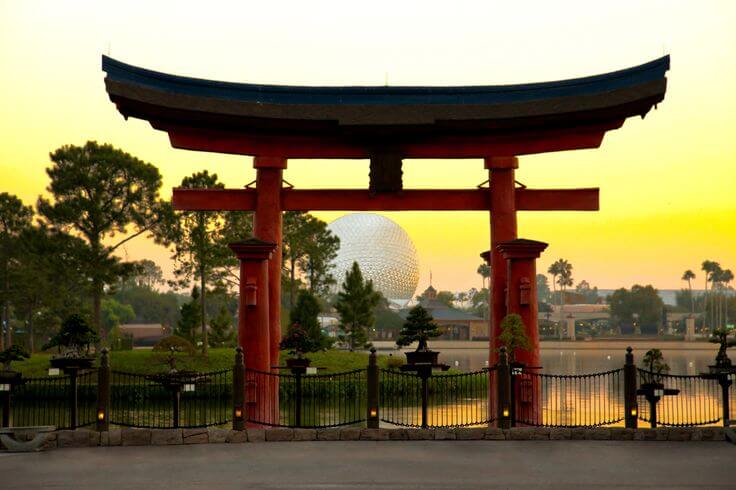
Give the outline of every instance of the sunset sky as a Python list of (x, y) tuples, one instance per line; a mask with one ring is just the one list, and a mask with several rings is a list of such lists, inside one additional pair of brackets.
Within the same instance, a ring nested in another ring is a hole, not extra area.
[[(691, 267), (698, 275), (695, 284), (702, 288), (701, 260), (710, 259), (736, 270), (736, 1), (531, 2), (380, 2), (218, 2), (110, 1), (78, 2), (0, 1), (0, 190), (16, 194), (30, 205), (46, 190), (48, 153), (64, 144), (82, 144), (89, 139), (110, 143), (158, 166), (164, 178), (163, 196), (185, 176), (205, 168), (217, 173), (229, 187), (241, 187), (255, 178), (250, 158), (171, 149), (167, 135), (138, 120), (125, 121), (108, 99), (100, 66), (101, 53), (138, 66), (176, 74), (228, 81), (314, 85), (484, 85), (555, 80), (601, 73), (636, 65), (668, 53), (673, 57), (665, 100), (643, 120), (630, 118), (622, 128), (607, 135), (600, 149), (521, 157), (518, 179), (529, 187), (601, 187), (601, 212), (525, 213), (519, 217), (519, 236), (550, 243), (538, 266), (543, 269), (561, 256), (574, 264), (574, 281), (585, 279), (603, 289), (642, 283), (661, 288), (680, 288), (682, 271)], [(421, 270), (420, 289), (425, 288), (431, 268), (436, 288), (457, 290), (480, 286), (478, 253), (489, 248), (488, 213), (385, 213), (408, 231), (418, 250)], [(340, 160), (292, 160), (284, 177), (298, 188), (368, 187), (368, 162)], [(488, 178), (481, 161), (406, 160), (404, 167), (406, 188), (456, 187), (471, 188)], [(169, 252), (143, 238), (127, 245), (127, 259), (152, 258), (170, 272)], [(341, 213), (318, 213), (329, 222)]]

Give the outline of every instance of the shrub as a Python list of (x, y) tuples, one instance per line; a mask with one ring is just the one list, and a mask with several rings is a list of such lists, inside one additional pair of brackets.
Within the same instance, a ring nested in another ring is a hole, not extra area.
[(526, 328), (519, 314), (509, 314), (501, 321), (501, 333), (499, 336), (499, 340), (502, 346), (506, 348), (510, 362), (515, 362), (515, 351), (520, 350), (529, 351), (531, 347), (529, 339), (526, 333)]

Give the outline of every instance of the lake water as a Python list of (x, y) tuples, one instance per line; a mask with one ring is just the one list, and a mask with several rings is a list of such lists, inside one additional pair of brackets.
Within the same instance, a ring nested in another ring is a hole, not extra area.
[[(605, 371), (622, 367), (625, 360), (625, 342), (610, 343), (602, 342), (598, 346), (588, 342), (571, 343), (567, 342), (543, 342), (541, 348), (542, 372), (550, 374), (584, 374)], [(688, 348), (682, 343), (661, 342), (644, 345), (634, 344), (635, 363), (641, 367), (641, 361), (646, 351), (653, 346), (661, 349), (665, 360), (671, 369), (670, 374), (685, 375), (695, 375), (708, 370), (708, 365), (713, 364), (717, 351), (717, 346), (712, 344), (698, 344), (693, 348)], [(433, 347), (441, 351), (440, 360), (455, 369), (466, 372), (479, 370), (487, 366), (488, 352), (487, 346), (480, 342), (464, 343), (467, 347), (453, 347), (452, 342), (445, 342)], [(380, 354), (404, 355), (396, 351), (391, 351), (391, 343), (382, 344), (376, 343)]]

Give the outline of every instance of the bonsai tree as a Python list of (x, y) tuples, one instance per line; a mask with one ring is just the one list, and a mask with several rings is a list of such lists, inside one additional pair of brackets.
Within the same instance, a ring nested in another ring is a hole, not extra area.
[[(720, 344), (716, 360), (716, 366), (722, 368), (731, 368), (732, 363), (727, 354), (727, 348), (736, 346), (736, 329), (725, 327), (714, 329), (711, 333), (710, 342)], [(728, 338), (732, 336), (734, 338)]]
[(4, 371), (11, 371), (11, 362), (24, 361), (22, 360), (27, 359), (31, 356), (21, 347), (16, 345), (12, 345), (12, 346), (5, 350), (0, 353), (0, 362), (3, 365)]
[(97, 334), (89, 325), (84, 318), (77, 314), (73, 314), (66, 319), (62, 324), (60, 330), (43, 348), (45, 350), (55, 347), (59, 348), (59, 357), (72, 358), (82, 358), (87, 356), (89, 352), (89, 346), (98, 340)]
[(293, 323), (290, 327), (287, 333), (283, 338), (280, 344), (280, 349), (285, 350), (294, 358), (300, 359), (303, 358), (304, 354), (311, 352), (316, 352), (322, 349), (321, 345), (309, 336), (306, 330), (298, 323)]
[(183, 352), (190, 356), (194, 356), (196, 353), (196, 349), (194, 345), (185, 338), (174, 335), (170, 335), (159, 340), (154, 346), (152, 350), (157, 353), (167, 353), (167, 356), (164, 362), (168, 365), (170, 374), (177, 373), (175, 354), (178, 352)]
[(515, 362), (515, 352), (518, 350), (530, 351), (531, 347), (530, 341), (526, 333), (526, 328), (519, 314), (509, 314), (501, 321), (501, 333), (499, 339), (500, 344), (506, 348), (511, 363)]
[(397, 346), (407, 346), (416, 341), (418, 345), (416, 349), (417, 352), (423, 351), (424, 352), (429, 351), (427, 341), (431, 338), (435, 338), (443, 334), (439, 326), (433, 321), (434, 319), (428, 311), (420, 305), (418, 305), (411, 309), (396, 342)]
[(650, 349), (645, 354), (642, 361), (646, 370), (649, 371), (648, 378), (648, 383), (661, 384), (661, 375), (669, 372), (670, 368), (664, 360), (663, 355), (660, 349)]

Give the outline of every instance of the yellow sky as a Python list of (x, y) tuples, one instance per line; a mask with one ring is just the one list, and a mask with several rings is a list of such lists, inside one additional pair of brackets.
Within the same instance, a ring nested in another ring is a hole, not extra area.
[[(682, 271), (708, 258), (736, 270), (736, 126), (732, 119), (736, 111), (736, 1), (578, 2), (305, 2), (74, 2), (0, 1), (0, 190), (17, 194), (29, 205), (46, 189), (49, 152), (65, 143), (83, 144), (88, 138), (108, 142), (158, 166), (164, 178), (164, 195), (186, 175), (205, 168), (215, 171), (228, 186), (239, 187), (253, 179), (250, 158), (173, 150), (166, 135), (137, 120), (124, 121), (106, 96), (99, 60), (102, 52), (136, 65), (177, 74), (234, 81), (293, 84), (390, 84), (394, 85), (493, 84), (542, 81), (594, 74), (630, 66), (670, 53), (673, 61), (666, 100), (644, 120), (630, 119), (621, 130), (609, 133), (600, 149), (523, 157), (517, 178), (530, 187), (601, 187), (600, 213), (523, 213), (519, 220), (519, 236), (551, 243), (538, 265), (543, 269), (560, 256), (573, 262), (575, 281), (584, 279), (605, 289), (649, 282), (660, 288), (678, 288)], [(418, 249), (422, 274), (419, 288), (425, 287), (431, 267), (436, 288), (458, 290), (481, 285), (476, 273), (479, 252), (489, 247), (488, 214), (478, 213), (386, 213), (408, 231)], [(487, 178), (479, 161), (411, 160), (405, 163), (405, 187), (473, 187)], [(284, 177), (299, 188), (367, 186), (367, 161), (292, 161)], [(153, 258), (170, 271), (167, 251), (142, 239), (127, 246), (128, 259)], [(341, 213), (319, 213), (323, 219), (332, 220)]]

